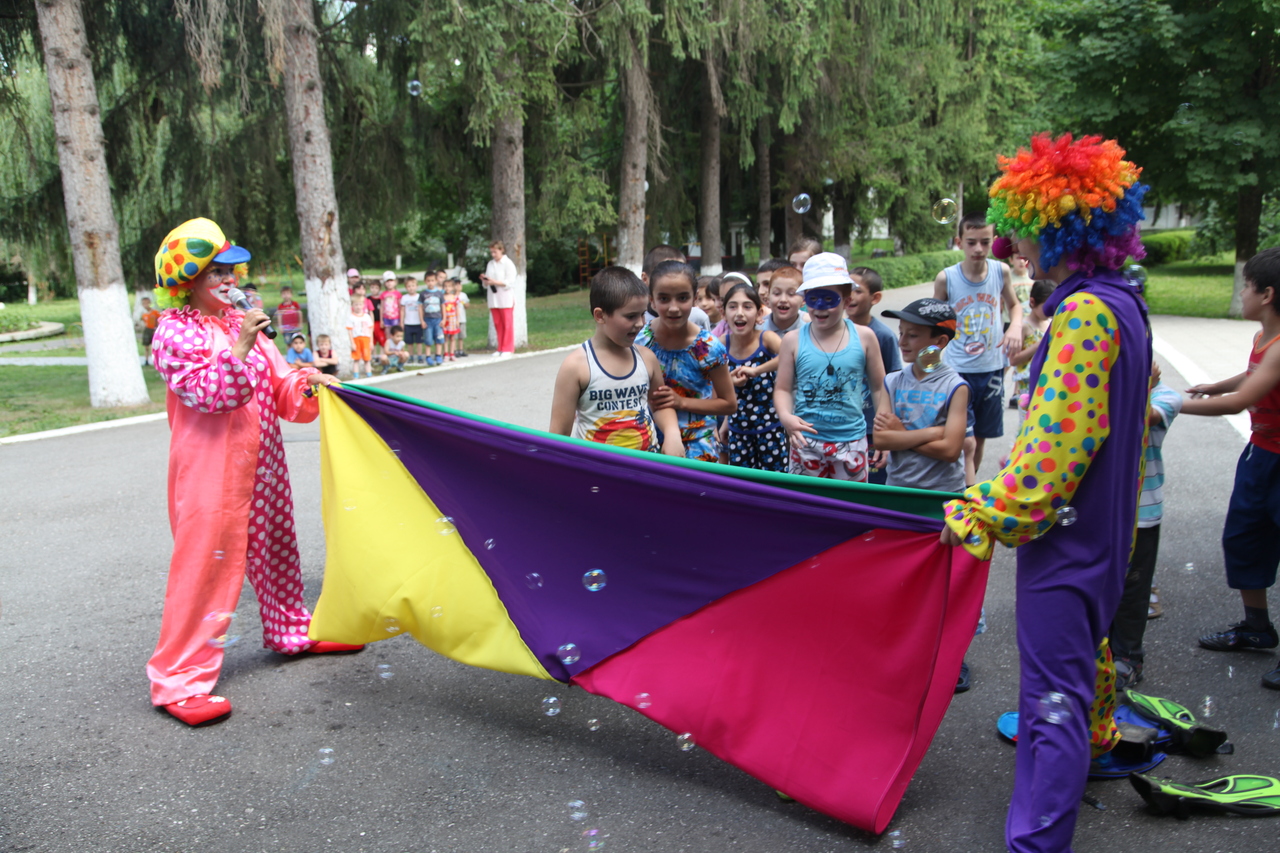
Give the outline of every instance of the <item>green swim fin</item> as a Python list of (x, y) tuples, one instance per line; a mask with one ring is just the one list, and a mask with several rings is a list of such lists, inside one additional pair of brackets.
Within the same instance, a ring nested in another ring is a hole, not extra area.
[(1247, 774), (1231, 775), (1188, 785), (1133, 772), (1129, 777), (1131, 783), (1147, 804), (1162, 814), (1174, 814), (1181, 820), (1188, 819), (1192, 805), (1249, 816), (1263, 816), (1280, 814), (1280, 780), (1270, 777)]
[(1146, 695), (1132, 690), (1125, 690), (1126, 701), (1137, 714), (1171, 733), (1173, 747), (1197, 757), (1205, 757), (1213, 754), (1227, 739), (1226, 732), (1199, 723), (1188, 709), (1170, 700)]

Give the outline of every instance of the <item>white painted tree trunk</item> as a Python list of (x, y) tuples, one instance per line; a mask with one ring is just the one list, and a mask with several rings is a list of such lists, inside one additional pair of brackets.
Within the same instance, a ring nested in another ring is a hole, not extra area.
[(634, 35), (628, 45), (630, 55), (623, 60), (622, 74), (624, 105), (624, 132), (621, 158), (622, 166), (618, 211), (619, 215), (618, 229), (617, 264), (625, 267), (640, 275), (645, 252), (644, 241), (646, 211), (645, 178), (647, 169), (650, 97), (647, 66), (643, 56), (634, 43)]
[[(514, 299), (513, 317), (514, 345), (518, 348), (528, 346), (526, 293), (527, 289), (527, 264), (524, 149), (523, 144), (523, 120), (519, 112), (514, 110), (497, 119), (494, 126), (492, 149), (492, 195), (491, 226), (494, 239), (502, 241), (516, 268), (517, 276), (512, 288)], [(489, 341), (491, 346), (497, 346), (496, 332), (490, 315), (489, 328)]]
[(93, 407), (135, 406), (150, 402), (137, 351), (120, 256), (118, 227), (114, 216), (98, 102), (80, 0), (39, 0), (35, 3), (46, 60), (60, 168), (86, 348), (90, 401)]
[(328, 334), (339, 362), (339, 377), (352, 377), (352, 343), (346, 327), (350, 309), (333, 176), (330, 142), (324, 109), (323, 86), (318, 60), (318, 37), (311, 0), (273, 0), (283, 4), (284, 21), (283, 74), (297, 212), (299, 222), (309, 322), (313, 335)]

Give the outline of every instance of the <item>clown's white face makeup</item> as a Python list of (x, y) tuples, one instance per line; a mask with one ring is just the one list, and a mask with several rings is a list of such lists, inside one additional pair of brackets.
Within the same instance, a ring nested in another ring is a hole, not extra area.
[(226, 309), (233, 306), (227, 293), (228, 289), (235, 286), (237, 281), (232, 264), (212, 262), (192, 281), (191, 290), (190, 305), (204, 315), (219, 315)]

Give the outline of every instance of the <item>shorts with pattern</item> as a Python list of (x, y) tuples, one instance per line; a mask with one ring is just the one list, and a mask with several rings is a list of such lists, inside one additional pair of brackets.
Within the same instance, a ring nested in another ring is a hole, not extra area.
[(868, 444), (866, 438), (845, 442), (824, 441), (812, 435), (805, 435), (803, 444), (791, 443), (789, 472), (793, 474), (856, 482), (866, 482), (868, 475)]
[(789, 465), (789, 453), (788, 440), (785, 430), (780, 426), (757, 433), (737, 433), (729, 430), (727, 445), (729, 463), (736, 466), (778, 472), (787, 472)]
[(685, 453), (686, 458), (709, 462), (719, 462), (720, 444), (714, 433), (709, 432), (691, 439), (684, 441)]

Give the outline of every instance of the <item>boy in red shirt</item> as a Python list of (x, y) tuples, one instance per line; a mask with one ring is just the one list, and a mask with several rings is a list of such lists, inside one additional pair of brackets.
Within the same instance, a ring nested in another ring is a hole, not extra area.
[[(1243, 318), (1260, 321), (1262, 328), (1253, 343), (1246, 371), (1223, 381), (1187, 389), (1193, 399), (1182, 404), (1183, 414), (1212, 415), (1234, 414), (1249, 409), (1252, 428), (1250, 440), (1239, 460), (1222, 538), (1227, 584), (1241, 592), (1245, 621), (1199, 638), (1201, 647), (1217, 651), (1275, 649), (1280, 640), (1268, 614), (1267, 591), (1275, 582), (1280, 561), (1280, 346), (1276, 345), (1280, 338), (1280, 247), (1259, 252), (1244, 266)], [(1261, 678), (1264, 687), (1280, 690), (1280, 664)]]

